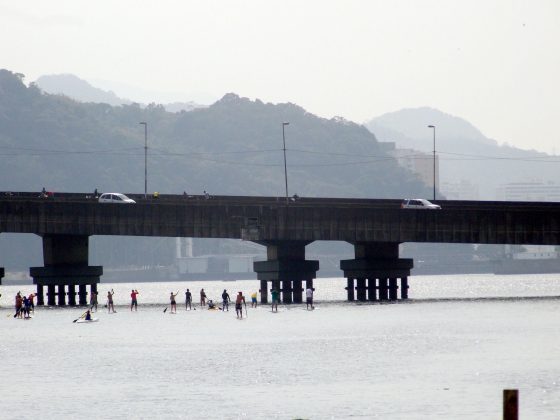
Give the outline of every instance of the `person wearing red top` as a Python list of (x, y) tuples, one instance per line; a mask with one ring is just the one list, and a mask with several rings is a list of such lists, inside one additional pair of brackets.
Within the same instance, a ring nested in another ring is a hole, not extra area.
[(138, 291), (133, 289), (130, 296), (131, 296), (131, 306), (130, 308), (132, 312), (133, 306), (136, 312), (137, 310), (137, 296), (139, 293)]

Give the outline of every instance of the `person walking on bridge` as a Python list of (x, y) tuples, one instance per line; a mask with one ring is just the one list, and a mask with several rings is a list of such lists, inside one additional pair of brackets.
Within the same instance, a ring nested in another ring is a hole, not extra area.
[(130, 297), (131, 295), (131, 304), (130, 308), (131, 312), (134, 306), (134, 310), (137, 311), (137, 296), (139, 293), (137, 290), (133, 289), (132, 290)]
[(229, 307), (230, 297), (225, 288), (222, 294), (223, 305), (222, 308), (223, 311), (229, 311)]

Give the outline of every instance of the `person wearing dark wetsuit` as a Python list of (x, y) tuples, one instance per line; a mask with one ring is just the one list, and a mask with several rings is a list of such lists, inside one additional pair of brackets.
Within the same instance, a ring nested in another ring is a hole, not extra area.
[(223, 305), (222, 310), (227, 311), (229, 311), (229, 305), (230, 297), (225, 288), (222, 294)]
[(185, 293), (185, 300), (186, 310), (192, 310), (192, 305), (191, 307), (192, 299), (192, 294), (188, 288), (187, 291)]

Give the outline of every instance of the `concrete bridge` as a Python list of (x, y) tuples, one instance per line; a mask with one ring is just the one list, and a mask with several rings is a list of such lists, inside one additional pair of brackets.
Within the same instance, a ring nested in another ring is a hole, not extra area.
[[(449, 201), (437, 201), (443, 210), (422, 210), (400, 209), (400, 200), (321, 198), (301, 198), (287, 203), (283, 197), (212, 196), (208, 199), (203, 196), (161, 195), (157, 198), (128, 194), (137, 204), (116, 204), (98, 203), (95, 198), (85, 194), (63, 193), (46, 198), (39, 197), (37, 193), (0, 193), (0, 232), (35, 233), (43, 238), (44, 267), (31, 267), (30, 274), (37, 286), (38, 304), (45, 304), (43, 287), (47, 287), (47, 303), (65, 305), (67, 296), (69, 305), (86, 305), (87, 285), (95, 292), (102, 272), (101, 266), (88, 266), (88, 238), (92, 235), (115, 235), (243, 239), (264, 245), (267, 249), (267, 260), (253, 264), (261, 285), (261, 301), (267, 303), (269, 284), (280, 291), (284, 303), (301, 302), (303, 282), (312, 287), (319, 266), (318, 261), (305, 260), (305, 246), (314, 241), (347, 241), (355, 246), (355, 259), (341, 261), (340, 265), (347, 280), (347, 300), (394, 300), (398, 298), (399, 280), (402, 300), (408, 298), (408, 279), (413, 260), (398, 258), (398, 244), (405, 242), (477, 243), (491, 244), (560, 245), (560, 203)], [(79, 299), (76, 303), (76, 285)]]

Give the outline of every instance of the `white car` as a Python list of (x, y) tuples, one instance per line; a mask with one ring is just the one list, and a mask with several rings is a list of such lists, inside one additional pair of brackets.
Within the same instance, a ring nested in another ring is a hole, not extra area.
[(401, 208), (406, 209), (441, 209), (441, 206), (434, 204), (427, 200), (423, 199), (404, 199), (401, 204)]
[(136, 202), (125, 195), (121, 193), (103, 193), (99, 198), (99, 202), (102, 203), (110, 203), (131, 204), (136, 203)]

